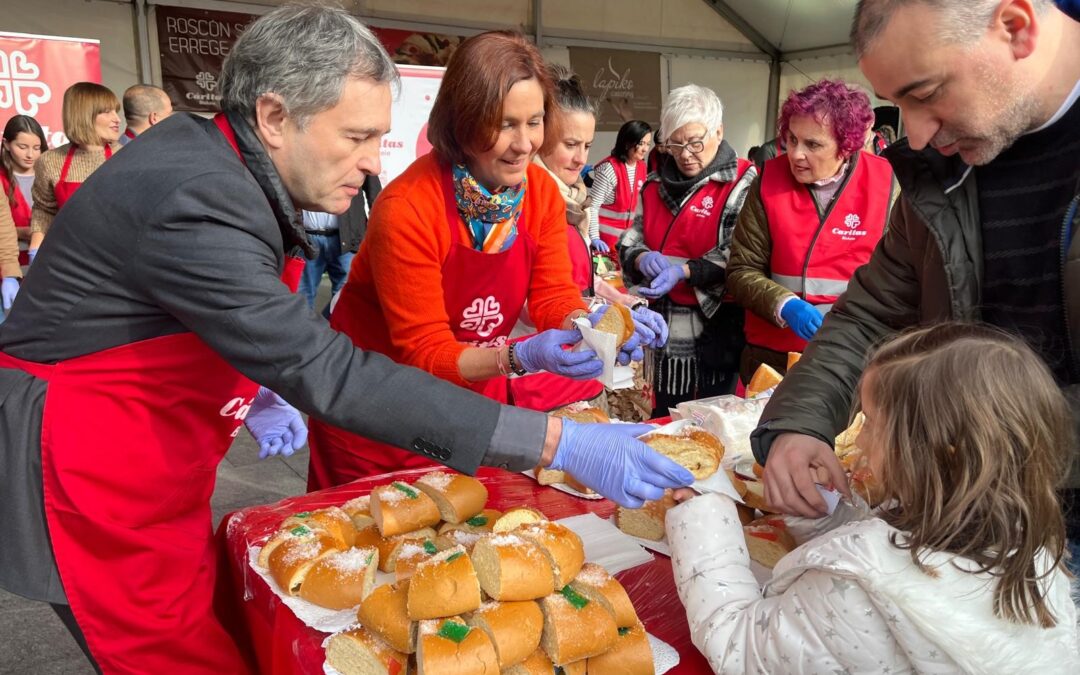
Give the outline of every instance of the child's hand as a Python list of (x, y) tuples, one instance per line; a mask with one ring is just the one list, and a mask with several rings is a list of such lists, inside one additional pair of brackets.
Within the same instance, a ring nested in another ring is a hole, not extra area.
[(676, 503), (681, 503), (690, 499), (699, 494), (691, 488), (678, 488), (672, 491), (672, 496)]

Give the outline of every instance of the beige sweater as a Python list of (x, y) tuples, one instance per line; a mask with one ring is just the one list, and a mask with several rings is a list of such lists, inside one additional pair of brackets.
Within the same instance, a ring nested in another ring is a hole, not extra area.
[[(57, 202), (54, 190), (59, 178), (70, 144), (65, 144), (42, 153), (35, 166), (35, 179), (32, 189), (34, 202), (31, 220), (31, 233), (46, 233), (59, 208)], [(73, 155), (66, 179), (70, 182), (84, 182), (105, 160), (104, 149), (90, 152), (78, 147)], [(123, 147), (114, 142), (110, 147), (113, 155)]]
[(4, 198), (0, 197), (5, 203), (0, 204), (0, 277), (12, 277), (21, 278), (22, 274), (18, 259), (19, 251), (17, 236), (14, 220)]

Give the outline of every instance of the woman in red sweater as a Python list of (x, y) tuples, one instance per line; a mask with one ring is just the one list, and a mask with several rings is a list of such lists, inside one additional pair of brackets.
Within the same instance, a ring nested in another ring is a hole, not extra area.
[[(588, 311), (571, 276), (563, 198), (547, 171), (531, 162), (558, 116), (553, 84), (538, 50), (519, 33), (493, 32), (472, 37), (459, 47), (447, 69), (429, 120), (428, 137), (435, 151), (417, 160), (381, 193), (370, 214), (368, 229), (331, 317), (332, 326), (349, 335), (358, 346), (423, 370), (502, 402), (514, 403), (507, 376), (546, 371), (577, 380), (590, 380), (601, 374), (602, 366), (594, 352), (565, 350), (582, 338), (571, 322)], [(422, 457), (367, 440), (312, 419), (308, 489), (320, 489), (368, 475), (431, 464)], [(539, 333), (515, 343), (508, 337), (526, 302)], [(640, 343), (658, 340), (658, 335), (644, 324), (623, 349), (620, 359), (640, 358)]]

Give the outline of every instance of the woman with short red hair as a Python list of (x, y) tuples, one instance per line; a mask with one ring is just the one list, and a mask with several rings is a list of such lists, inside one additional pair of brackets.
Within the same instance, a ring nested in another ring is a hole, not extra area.
[[(434, 149), (386, 187), (371, 210), (368, 229), (331, 317), (331, 324), (364, 349), (419, 368), (501, 402), (516, 404), (507, 377), (544, 371), (562, 376), (558, 389), (538, 398), (546, 410), (599, 395), (600, 362), (592, 350), (570, 351), (564, 348), (582, 340), (572, 321), (588, 312), (571, 274), (564, 201), (552, 177), (532, 161), (559, 114), (553, 83), (538, 50), (519, 33), (489, 32), (468, 39), (454, 52), (429, 118), (428, 137)], [(312, 419), (310, 433), (309, 489), (320, 489), (368, 475), (433, 464), (421, 456), (367, 440)], [(657, 341), (660, 331), (638, 325), (636, 334), (624, 347), (619, 359), (640, 358), (640, 345)], [(526, 305), (537, 334), (512, 342), (509, 334)]]

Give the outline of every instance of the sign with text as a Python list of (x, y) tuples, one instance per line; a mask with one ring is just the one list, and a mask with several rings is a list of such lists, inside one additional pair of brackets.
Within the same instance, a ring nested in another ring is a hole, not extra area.
[(644, 120), (655, 127), (659, 121), (662, 102), (660, 73), (661, 61), (660, 54), (634, 51), (569, 47), (570, 64), (573, 71), (580, 77), (584, 93), (598, 105), (597, 131), (617, 131), (627, 121), (635, 119)]
[(217, 87), (223, 63), (232, 46), (250, 22), (257, 17), (252, 14), (181, 8), (157, 5), (155, 9), (163, 88), (169, 96), (176, 110), (210, 113), (218, 111), (220, 98)]
[(444, 74), (445, 68), (399, 65), (398, 69), (401, 76), (401, 91), (392, 105), (391, 132), (382, 138), (380, 181), (384, 186), (399, 175), (416, 159), (430, 152), (432, 148), (427, 139), (428, 118)]
[(97, 40), (0, 32), (0, 118), (4, 121), (15, 115), (27, 115), (35, 118), (42, 126), (50, 147), (56, 147), (67, 142), (62, 123), (62, 101), (65, 90), (74, 83), (84, 81), (101, 83), (100, 46)]

